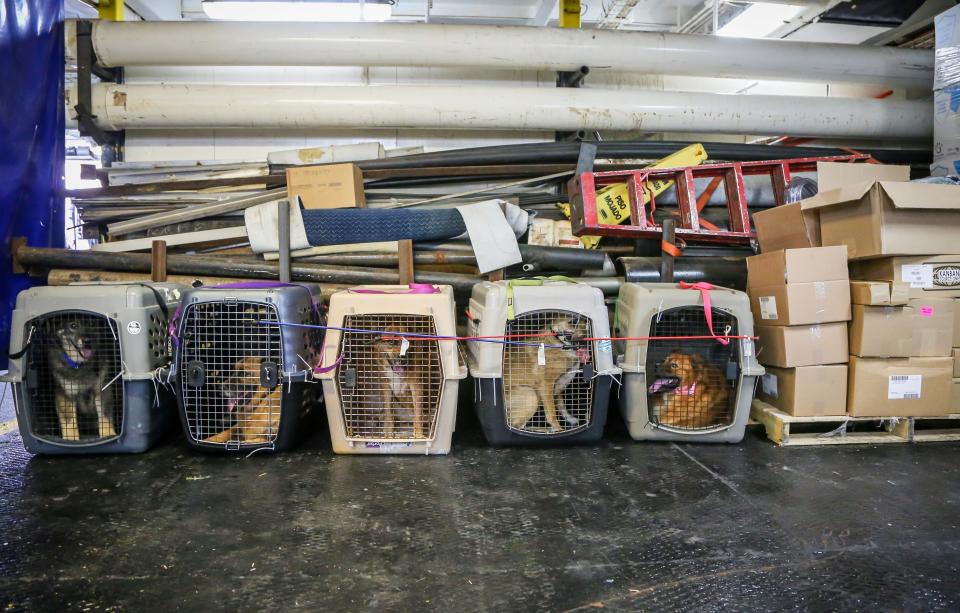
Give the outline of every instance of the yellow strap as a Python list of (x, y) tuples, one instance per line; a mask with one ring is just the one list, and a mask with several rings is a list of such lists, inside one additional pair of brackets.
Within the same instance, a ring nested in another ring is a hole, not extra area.
[(574, 283), (578, 283), (572, 278), (560, 275), (553, 275), (551, 276), (539, 276), (532, 279), (511, 279), (506, 282), (507, 294), (506, 299), (507, 315), (507, 319), (511, 321), (515, 319), (514, 298), (513, 286), (538, 286), (543, 285), (545, 281)]

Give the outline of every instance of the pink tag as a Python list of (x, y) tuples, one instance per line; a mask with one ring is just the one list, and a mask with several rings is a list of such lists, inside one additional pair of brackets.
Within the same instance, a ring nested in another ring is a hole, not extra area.
[(922, 317), (932, 317), (934, 313), (933, 307), (929, 306), (921, 306), (919, 312)]

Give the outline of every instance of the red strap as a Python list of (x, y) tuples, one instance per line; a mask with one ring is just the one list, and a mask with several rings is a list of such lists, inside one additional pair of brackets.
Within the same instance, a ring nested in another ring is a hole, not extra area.
[(675, 257), (680, 257), (682, 254), (682, 249), (677, 245), (675, 245), (666, 241), (661, 241), (661, 250), (665, 253), (671, 255)]
[(679, 284), (682, 289), (693, 289), (698, 290), (701, 294), (704, 306), (704, 311), (705, 317), (711, 336), (724, 345), (729, 344), (729, 339), (718, 337), (713, 330), (711, 301), (709, 292), (713, 289), (712, 284), (705, 282), (688, 283), (681, 280)]

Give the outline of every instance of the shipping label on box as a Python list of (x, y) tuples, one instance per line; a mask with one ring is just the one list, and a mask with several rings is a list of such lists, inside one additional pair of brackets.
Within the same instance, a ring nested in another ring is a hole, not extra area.
[(919, 374), (913, 375), (890, 375), (888, 380), (887, 393), (887, 398), (892, 400), (909, 399), (917, 399), (921, 398), (923, 376)]

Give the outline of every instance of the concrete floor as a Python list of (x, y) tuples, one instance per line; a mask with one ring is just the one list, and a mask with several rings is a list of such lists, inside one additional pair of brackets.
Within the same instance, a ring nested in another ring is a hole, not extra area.
[(602, 446), (570, 449), (492, 449), (485, 446), (471, 411), (463, 410), (452, 456), (444, 457), (364, 457), (331, 455), (325, 435), (315, 435), (297, 450), (280, 456), (226, 457), (195, 454), (175, 437), (147, 455), (30, 459), (15, 432), (0, 436), (0, 610), (284, 610), (288, 608), (391, 611), (738, 610), (808, 609), (959, 610), (960, 601), (960, 446), (953, 444), (850, 446), (779, 449), (752, 432), (741, 446), (633, 444), (614, 412)]

